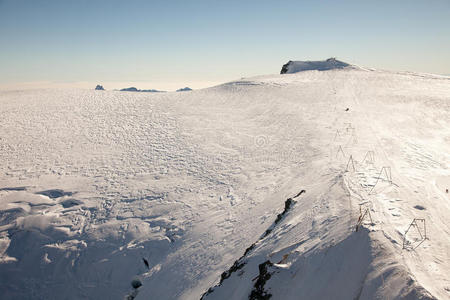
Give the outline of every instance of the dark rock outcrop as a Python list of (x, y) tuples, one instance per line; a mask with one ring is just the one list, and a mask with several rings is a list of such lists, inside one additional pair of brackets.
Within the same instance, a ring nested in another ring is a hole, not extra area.
[(181, 88), (175, 91), (177, 91), (177, 92), (192, 91), (192, 89), (188, 87), (184, 87), (186, 88)]
[(351, 65), (333, 58), (328, 59), (323, 61), (290, 61), (284, 65), (282, 67), (280, 74), (287, 74), (310, 70), (315, 70), (322, 71), (336, 69), (341, 69), (346, 67), (350, 67)]
[(264, 286), (266, 282), (270, 279), (272, 275), (268, 270), (269, 266), (270, 267), (274, 265), (268, 260), (263, 263), (259, 265), (259, 273), (258, 278), (254, 285), (254, 287), (249, 296), (249, 300), (267, 300), (271, 298), (272, 296), (269, 292), (264, 289)]
[(124, 88), (119, 91), (139, 92), (163, 92), (165, 91), (161, 91), (154, 89), (147, 89), (141, 90), (134, 87), (130, 87), (128, 88)]
[(124, 88), (119, 91), (126, 91), (136, 92), (140, 91), (136, 88), (134, 87), (130, 87), (128, 88)]
[(95, 90), (104, 90), (103, 86), (101, 85), (97, 85), (95, 88)]

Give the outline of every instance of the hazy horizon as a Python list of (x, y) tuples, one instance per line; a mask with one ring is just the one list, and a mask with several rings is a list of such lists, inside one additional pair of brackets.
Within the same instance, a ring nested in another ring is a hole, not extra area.
[(2, 41), (0, 60), (0, 89), (14, 89), (47, 87), (68, 88), (92, 88), (101, 83), (106, 89), (116, 89), (134, 85), (142, 89), (174, 90), (186, 86), (197, 89), (236, 79), (257, 75), (278, 73), (287, 60), (320, 60), (333, 57), (352, 64), (389, 70), (410, 71), (448, 75), (450, 70), (450, 1), (380, 1), (372, 3), (362, 3), (358, 1), (344, 1), (337, 5), (331, 1), (312, 2), (304, 1), (285, 1), (281, 4), (264, 1), (229, 2), (193, 1), (186, 3), (182, 1), (135, 1), (128, 3), (117, 1), (79, 1), (75, 2), (48, 0), (39, 2), (20, 0), (0, 0), (0, 34)]

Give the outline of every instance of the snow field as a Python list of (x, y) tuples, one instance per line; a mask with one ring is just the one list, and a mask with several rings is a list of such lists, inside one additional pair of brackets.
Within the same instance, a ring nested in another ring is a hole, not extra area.
[[(259, 265), (268, 261), (279, 266), (265, 266), (271, 277), (259, 286), (277, 299), (306, 298), (362, 299), (429, 298), (449, 299), (449, 269), (449, 200), (444, 188), (449, 185), (450, 87), (449, 78), (418, 74), (344, 69), (322, 72), (310, 71), (287, 75), (260, 76), (188, 93), (136, 94), (113, 92), (40, 90), (32, 91), (2, 92), (0, 98), (0, 160), (0, 208), (0, 289), (6, 299), (108, 298), (121, 299), (132, 292), (131, 282), (135, 277), (142, 281), (135, 299), (197, 299), (220, 280), (220, 276), (256, 241), (255, 247), (244, 257), (245, 264), (205, 298), (247, 299), (259, 278)], [(411, 229), (406, 238), (411, 244), (404, 250), (404, 234), (414, 218), (426, 219), (427, 239), (415, 248), (417, 231)], [(294, 199), (296, 203), (267, 236), (259, 240), (281, 212), (286, 199), (305, 189), (305, 193)], [(369, 210), (373, 223), (365, 217), (356, 233), (360, 207), (362, 212)], [(372, 150), (374, 160), (364, 157)], [(390, 172), (380, 173), (383, 167), (389, 167)]]

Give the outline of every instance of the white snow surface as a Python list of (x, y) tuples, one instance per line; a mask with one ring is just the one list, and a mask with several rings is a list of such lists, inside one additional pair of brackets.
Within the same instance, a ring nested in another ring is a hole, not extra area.
[[(266, 267), (271, 277), (264, 281), (262, 289), (276, 299), (450, 299), (450, 196), (444, 190), (450, 187), (450, 77), (349, 68), (326, 71), (307, 71), (294, 74), (259, 76), (187, 93), (148, 94), (75, 90), (39, 90), (0, 92), (0, 283), (1, 299), (122, 299), (128, 295), (141, 299), (198, 299), (211, 287), (204, 299), (247, 299), (260, 279), (258, 266), (267, 261), (274, 265)], [(227, 271), (238, 258), (242, 266), (218, 286), (222, 272)], [(294, 198), (294, 203), (277, 224), (273, 222), (283, 210), (286, 198)], [(414, 218), (425, 219), (426, 239), (422, 221), (407, 230)], [(143, 285), (134, 291), (130, 282), (138, 278)], [(365, 213), (359, 229), (355, 231), (359, 216)], [(243, 256), (245, 250), (254, 243), (254, 247)]]

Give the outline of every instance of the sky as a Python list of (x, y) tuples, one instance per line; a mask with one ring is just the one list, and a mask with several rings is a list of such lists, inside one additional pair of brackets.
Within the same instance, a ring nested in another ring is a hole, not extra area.
[(135, 86), (142, 89), (172, 90), (186, 86), (201, 88), (248, 76), (279, 73), (283, 64), (290, 60), (317, 60), (335, 57), (346, 62), (363, 66), (391, 70), (414, 71), (450, 75), (450, 0), (358, 0), (352, 1), (322, 0), (304, 1), (300, 0), (272, 1), (199, 0), (130, 1), (100, 0), (0, 0), (0, 89), (51, 87), (66, 88), (92, 88), (101, 83), (107, 90)]

